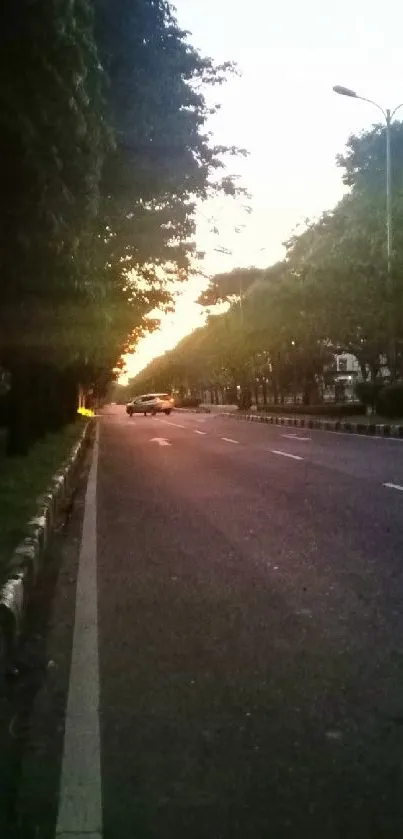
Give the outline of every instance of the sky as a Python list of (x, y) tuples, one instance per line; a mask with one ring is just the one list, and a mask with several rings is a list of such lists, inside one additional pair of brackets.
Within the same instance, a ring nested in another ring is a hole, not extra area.
[[(284, 242), (309, 218), (314, 218), (337, 203), (344, 191), (340, 170), (336, 165), (336, 155), (344, 150), (349, 135), (369, 128), (381, 115), (369, 104), (337, 95), (331, 90), (335, 84), (344, 85), (390, 109), (403, 102), (403, 4), (398, 0), (338, 0), (337, 4), (322, 0), (285, 0), (281, 3), (253, 0), (236, 4), (234, 0), (173, 0), (179, 25), (189, 32), (189, 42), (218, 62), (229, 60), (236, 61), (241, 74), (214, 90), (214, 101), (220, 102), (221, 108), (208, 125), (215, 143), (240, 146), (249, 150), (248, 158), (229, 161), (229, 172), (237, 174), (251, 195), (251, 199), (216, 201), (202, 207), (197, 219), (197, 246), (206, 253), (202, 268), (205, 277), (243, 265), (268, 266), (284, 256)], [(208, 280), (204, 278), (190, 280), (177, 304), (175, 313), (162, 317), (160, 330), (141, 341), (134, 356), (127, 359), (128, 374), (132, 377), (155, 356), (171, 348), (186, 334), (202, 322), (203, 313), (194, 301)], [(212, 235), (208, 221), (213, 216), (220, 233)], [(249, 215), (243, 208), (246, 202), (252, 209)], [(228, 254), (216, 252), (223, 247)]]

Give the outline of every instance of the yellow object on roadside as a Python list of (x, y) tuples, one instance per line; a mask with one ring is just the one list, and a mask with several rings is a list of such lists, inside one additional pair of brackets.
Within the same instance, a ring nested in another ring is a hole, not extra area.
[(77, 410), (77, 413), (83, 416), (92, 417), (96, 415), (92, 409), (87, 409), (83, 407), (82, 407)]

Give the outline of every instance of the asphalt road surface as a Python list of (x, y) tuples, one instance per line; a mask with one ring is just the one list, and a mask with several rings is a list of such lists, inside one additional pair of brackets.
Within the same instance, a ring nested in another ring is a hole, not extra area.
[(82, 539), (83, 497), (58, 547), (59, 576), (52, 591), (52, 616), (46, 625), (46, 662), (25, 729), (13, 807), (19, 823), (19, 836), (47, 839), (70, 836), (109, 839), (402, 839), (403, 829), (403, 443), (245, 423), (217, 416), (175, 412), (169, 417), (127, 417), (122, 407), (108, 406), (100, 419), (98, 475), (91, 471)]

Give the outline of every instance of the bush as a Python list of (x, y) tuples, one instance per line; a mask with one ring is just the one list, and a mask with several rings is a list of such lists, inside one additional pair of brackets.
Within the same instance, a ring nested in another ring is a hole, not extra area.
[(331, 417), (338, 417), (355, 416), (365, 414), (366, 409), (364, 404), (360, 403), (350, 403), (341, 404), (327, 403), (321, 403), (317, 405), (303, 406), (305, 405), (273, 405), (259, 408), (257, 412), (261, 413), (289, 415), (305, 415)]
[(397, 381), (383, 387), (379, 394), (379, 411), (385, 416), (391, 418), (398, 418), (403, 417), (403, 381)]
[(356, 384), (355, 391), (357, 396), (361, 403), (379, 413), (380, 407), (379, 400), (381, 391), (384, 389), (385, 385), (383, 381), (379, 380), (371, 382), (360, 382)]
[(175, 400), (176, 407), (181, 408), (198, 408), (201, 403), (200, 398), (194, 397), (186, 397), (182, 398), (178, 397)]

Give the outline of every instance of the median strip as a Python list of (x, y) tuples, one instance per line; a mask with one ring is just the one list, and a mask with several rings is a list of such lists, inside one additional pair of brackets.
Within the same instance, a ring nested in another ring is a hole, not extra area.
[(339, 434), (358, 435), (374, 438), (397, 440), (403, 441), (403, 424), (382, 424), (333, 420), (324, 420), (317, 418), (302, 417), (296, 416), (290, 417), (277, 415), (257, 414), (249, 414), (224, 412), (220, 415), (250, 422), (281, 426), (295, 427), (304, 429), (315, 430), (330, 432), (335, 432)]
[(288, 458), (295, 460), (300, 461), (304, 459), (303, 457), (291, 454), (292, 453), (285, 452), (278, 450), (270, 450), (271, 453)]

